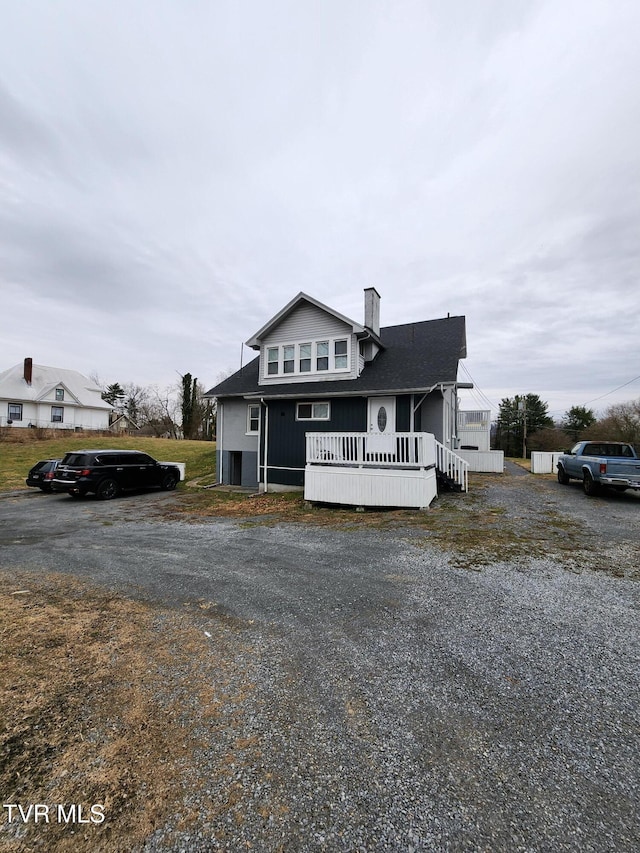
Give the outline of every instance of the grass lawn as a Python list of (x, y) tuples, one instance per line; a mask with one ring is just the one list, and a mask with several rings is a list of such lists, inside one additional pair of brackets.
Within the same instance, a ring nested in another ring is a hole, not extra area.
[(80, 449), (133, 449), (148, 453), (159, 461), (186, 462), (186, 480), (215, 474), (215, 452), (216, 446), (214, 442), (163, 439), (150, 437), (122, 436), (95, 436), (84, 433), (84, 435), (71, 434), (49, 439), (39, 440), (35, 439), (21, 443), (2, 441), (0, 445), (0, 491), (26, 488), (25, 479), (30, 468), (39, 460), (51, 458), (62, 458), (67, 452)]

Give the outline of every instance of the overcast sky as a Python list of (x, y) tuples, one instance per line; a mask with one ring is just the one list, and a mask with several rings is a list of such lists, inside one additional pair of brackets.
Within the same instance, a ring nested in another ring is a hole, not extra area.
[(374, 285), (380, 293), (382, 326), (459, 314), (467, 317), (468, 358), (463, 363), (483, 395), (462, 395), (467, 409), (519, 393), (538, 393), (557, 418), (572, 405), (606, 406), (640, 396), (640, 2), (627, 0), (124, 0), (0, 0), (0, 308), (2, 319), (0, 371), (31, 355), (36, 363), (76, 369), (111, 382), (168, 385), (188, 371), (208, 387), (240, 365), (241, 344), (301, 290), (357, 321), (363, 319), (363, 288)]

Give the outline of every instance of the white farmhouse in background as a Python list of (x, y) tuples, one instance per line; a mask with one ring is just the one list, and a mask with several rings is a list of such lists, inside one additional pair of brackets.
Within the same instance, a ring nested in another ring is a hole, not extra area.
[(75, 430), (108, 430), (109, 418), (112, 407), (101, 398), (101, 390), (88, 378), (77, 371), (34, 364), (31, 358), (25, 358), (23, 362), (0, 373), (0, 427), (22, 427), (57, 428)]

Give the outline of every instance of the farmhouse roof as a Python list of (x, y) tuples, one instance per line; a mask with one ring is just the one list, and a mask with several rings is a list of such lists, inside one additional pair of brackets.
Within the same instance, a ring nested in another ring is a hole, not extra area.
[[(35, 364), (29, 365), (30, 383), (26, 377), (27, 367), (25, 359), (25, 364), (20, 363), (0, 373), (0, 397), (18, 402), (37, 401), (45, 399), (51, 390), (58, 387), (63, 387), (78, 405), (95, 409), (112, 410), (111, 406), (102, 399), (101, 390), (89, 378), (74, 370), (66, 369)], [(67, 398), (65, 404), (72, 402)]]

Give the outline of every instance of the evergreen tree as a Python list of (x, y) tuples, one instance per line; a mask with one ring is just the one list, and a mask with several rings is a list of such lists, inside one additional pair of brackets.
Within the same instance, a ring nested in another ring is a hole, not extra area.
[(562, 422), (562, 427), (572, 438), (574, 442), (580, 440), (581, 434), (596, 422), (596, 418), (593, 411), (582, 406), (574, 406), (565, 413)]
[(125, 392), (119, 383), (115, 382), (108, 386), (102, 393), (102, 398), (108, 403), (116, 408), (120, 406), (125, 396)]
[(513, 398), (504, 398), (501, 402), (497, 420), (496, 437), (496, 448), (504, 451), (506, 456), (521, 457), (525, 440), (525, 422), (527, 436), (545, 428), (553, 427), (553, 420), (548, 414), (548, 407), (536, 393), (535, 394), (517, 395)]
[(197, 379), (194, 379), (190, 373), (186, 373), (182, 378), (181, 401), (183, 438), (188, 439), (193, 437), (197, 427)]

